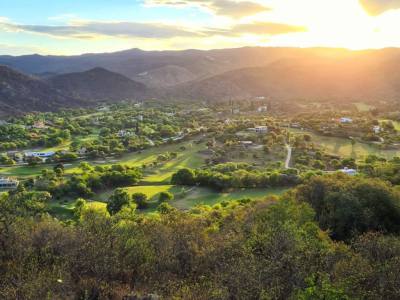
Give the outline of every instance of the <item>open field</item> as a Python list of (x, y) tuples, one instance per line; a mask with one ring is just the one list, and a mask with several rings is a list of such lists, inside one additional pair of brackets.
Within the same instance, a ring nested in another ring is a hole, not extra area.
[[(110, 165), (118, 163), (136, 167), (140, 167), (144, 164), (148, 164), (157, 160), (158, 155), (168, 152), (178, 152), (178, 157), (162, 164), (158, 167), (148, 169), (145, 173), (144, 181), (153, 182), (167, 182), (173, 173), (180, 169), (185, 167), (194, 168), (200, 167), (204, 161), (204, 156), (198, 153), (201, 150), (207, 149), (206, 148), (205, 144), (194, 144), (194, 140), (185, 141), (181, 143), (164, 145), (154, 148), (147, 149), (139, 152), (130, 153), (126, 154), (119, 158), (99, 159), (93, 160), (88, 162), (94, 165)], [(28, 177), (38, 175), (44, 169), (52, 168), (52, 165), (40, 165), (32, 167), (32, 166), (22, 165), (24, 166), (15, 166), (5, 167), (0, 169), (0, 175), (18, 177)], [(74, 162), (65, 164), (65, 169), (67, 174), (71, 174), (78, 171), (77, 167), (78, 167), (81, 161), (76, 161)]]
[(381, 124), (385, 122), (391, 122), (394, 126), (394, 128), (398, 131), (400, 131), (400, 122), (391, 120), (382, 119), (378, 121), (381, 123)]
[[(239, 189), (226, 192), (221, 192), (205, 187), (188, 187), (169, 185), (151, 185), (149, 186), (137, 186), (125, 188), (125, 189), (129, 194), (140, 193), (145, 193), (150, 201), (150, 206), (149, 211), (154, 210), (157, 206), (159, 193), (164, 192), (169, 192), (174, 195), (174, 199), (170, 204), (177, 208), (186, 210), (198, 205), (213, 205), (225, 201), (232, 201), (246, 198), (253, 199), (262, 199), (270, 195), (280, 195), (289, 189), (283, 188), (248, 189)], [(112, 190), (99, 194), (97, 200), (102, 201), (106, 201), (112, 193)]]
[(359, 112), (367, 112), (372, 110), (376, 107), (371, 105), (361, 102), (356, 102), (358, 103), (354, 103), (354, 104)]
[(342, 157), (351, 157), (358, 160), (362, 160), (370, 154), (375, 154), (375, 155), (390, 159), (396, 156), (400, 156), (400, 150), (384, 150), (380, 149), (378, 145), (356, 142), (353, 146), (350, 139), (343, 138), (337, 137), (330, 137), (318, 135), (314, 133), (307, 131), (303, 131), (295, 129), (290, 130), (294, 133), (306, 133), (312, 135), (312, 141), (326, 150), (328, 153), (341, 156)]

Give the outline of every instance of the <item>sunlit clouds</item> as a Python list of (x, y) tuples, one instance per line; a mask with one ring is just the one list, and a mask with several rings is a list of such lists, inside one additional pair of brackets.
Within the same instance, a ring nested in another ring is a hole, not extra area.
[[(15, 13), (8, 15), (6, 10), (2, 9), (0, 19), (0, 36), (2, 43), (12, 50), (21, 49), (18, 53), (35, 49), (39, 52), (62, 54), (77, 54), (85, 52), (103, 52), (120, 50), (134, 47), (149, 50), (198, 48), (202, 49), (251, 46), (331, 47), (356, 49), (394, 47), (400, 47), (400, 36), (397, 31), (400, 26), (400, 1), (392, 0), (248, 0), (152, 0), (134, 1), (130, 2), (131, 13), (127, 9), (123, 13), (111, 15), (106, 13), (108, 5), (110, 10), (122, 4), (121, 0), (105, 2), (96, 6), (95, 1), (88, 0), (81, 12), (77, 3), (75, 11), (55, 10), (58, 14), (44, 15), (42, 19), (16, 18)], [(42, 4), (52, 5), (51, 1), (37, 0)], [(19, 6), (17, 0), (9, 6)], [(92, 1), (93, 11), (87, 8)], [(40, 14), (46, 13), (41, 9)]]

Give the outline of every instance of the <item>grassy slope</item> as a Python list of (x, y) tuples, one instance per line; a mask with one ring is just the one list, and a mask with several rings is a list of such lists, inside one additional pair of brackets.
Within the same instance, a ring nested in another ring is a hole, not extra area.
[[(170, 185), (152, 185), (148, 186), (138, 186), (130, 187), (125, 189), (129, 194), (140, 193), (146, 194), (151, 203), (150, 210), (156, 209), (159, 193), (167, 191), (173, 194), (175, 198), (171, 203), (174, 206), (180, 209), (190, 209), (190, 208), (200, 204), (211, 205), (225, 201), (239, 200), (244, 198), (257, 199), (261, 199), (266, 197), (269, 195), (279, 195), (288, 190), (284, 188), (268, 189), (240, 189), (227, 192), (219, 192), (209, 188), (203, 187), (186, 187)], [(98, 195), (98, 200), (102, 201), (106, 201), (112, 193), (112, 191), (107, 191)]]
[(400, 150), (381, 150), (378, 146), (369, 144), (356, 142), (354, 146), (352, 144), (350, 139), (335, 137), (330, 137), (317, 135), (313, 133), (305, 131), (294, 130), (290, 130), (295, 133), (307, 133), (312, 136), (313, 142), (321, 146), (329, 153), (342, 156), (343, 157), (352, 157), (359, 160), (363, 159), (370, 154), (375, 154), (382, 157), (389, 158), (400, 155)]

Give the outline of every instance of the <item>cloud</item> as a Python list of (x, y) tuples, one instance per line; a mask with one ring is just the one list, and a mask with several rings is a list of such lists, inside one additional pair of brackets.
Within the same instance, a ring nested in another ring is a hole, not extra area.
[(147, 23), (125, 22), (98, 22), (92, 21), (90, 22), (84, 22), (67, 25), (54, 26), (48, 25), (27, 25), (8, 23), (0, 23), (0, 27), (10, 31), (23, 31), (49, 35), (57, 37), (68, 37), (84, 39), (89, 39), (101, 36), (109, 36), (127, 38), (158, 38), (160, 39), (178, 37), (189, 37), (204, 36), (201, 32), (192, 31), (188, 29), (177, 26), (169, 25), (158, 23)]
[(0, 44), (0, 55), (7, 55), (11, 53), (14, 55), (21, 55), (35, 53), (39, 53), (48, 54), (47, 50), (39, 47), (27, 45), (23, 45), (4, 44)]
[(171, 6), (179, 7), (192, 6), (196, 6), (201, 8), (206, 9), (214, 14), (222, 16), (228, 16), (234, 18), (240, 18), (253, 15), (270, 10), (270, 8), (253, 1), (246, 1), (224, 0), (146, 0), (145, 3), (152, 6), (156, 5)]
[(103, 36), (108, 37), (131, 38), (164, 39), (179, 37), (200, 38), (215, 36), (239, 36), (244, 34), (265, 35), (276, 35), (297, 32), (303, 32), (307, 30), (304, 27), (278, 23), (260, 22), (237, 24), (229, 28), (213, 28), (189, 29), (189, 28), (157, 23), (116, 22), (84, 21), (75, 22), (67, 25), (26, 25), (7, 22), (0, 22), (0, 28), (10, 31), (19, 31), (43, 34), (55, 37), (66, 38), (86, 39), (87, 40)]
[(367, 12), (371, 15), (376, 16), (381, 14), (388, 10), (395, 9), (400, 9), (400, 0), (359, 0), (361, 4)]
[(240, 24), (234, 26), (231, 30), (232, 34), (237, 35), (245, 34), (266, 35), (277, 35), (291, 33), (300, 32), (304, 32), (308, 30), (305, 27), (286, 24), (279, 23), (263, 22), (254, 22), (256, 23)]

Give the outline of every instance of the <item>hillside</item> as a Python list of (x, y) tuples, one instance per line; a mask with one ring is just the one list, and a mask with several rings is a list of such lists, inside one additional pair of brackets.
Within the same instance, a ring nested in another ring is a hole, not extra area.
[(67, 96), (58, 91), (48, 84), (40, 80), (30, 76), (25, 75), (5, 66), (0, 66), (0, 114), (13, 114), (21, 112), (38, 110), (36, 111), (51, 111), (63, 107), (85, 106), (84, 102), (74, 99), (73, 97)]
[(307, 98), (311, 100), (336, 99), (369, 100), (392, 100), (400, 97), (400, 77), (397, 71), (400, 66), (400, 55), (394, 56), (381, 55), (377, 52), (348, 57), (334, 58), (311, 55), (305, 58), (287, 59), (278, 60), (266, 66), (236, 70), (183, 85), (174, 93), (187, 98), (195, 98), (220, 100), (235, 99), (242, 99), (252, 97), (263, 96), (275, 99), (286, 99)]
[(93, 102), (102, 101), (111, 101), (134, 100), (142, 97), (146, 91), (146, 87), (144, 84), (133, 81), (120, 74), (114, 73), (102, 68), (95, 68), (85, 72), (65, 74), (51, 77), (47, 80), (51, 85), (61, 91), (65, 94), (75, 98)]
[(308, 49), (292, 48), (275, 48), (247, 47), (245, 48), (210, 50), (206, 51), (196, 50), (172, 51), (145, 51), (134, 49), (112, 53), (88, 54), (76, 56), (46, 56), (36, 55), (14, 56), (0, 56), (0, 64), (7, 65), (22, 72), (36, 75), (41, 77), (50, 74), (61, 74), (86, 71), (97, 67), (101, 67), (123, 75), (135, 81), (139, 80), (149, 86), (160, 87), (170, 86), (221, 74), (230, 71), (242, 68), (264, 66), (281, 59), (301, 58), (307, 55), (316, 53), (323, 56), (344, 56), (353, 55), (351, 51), (341, 49), (315, 48)]

